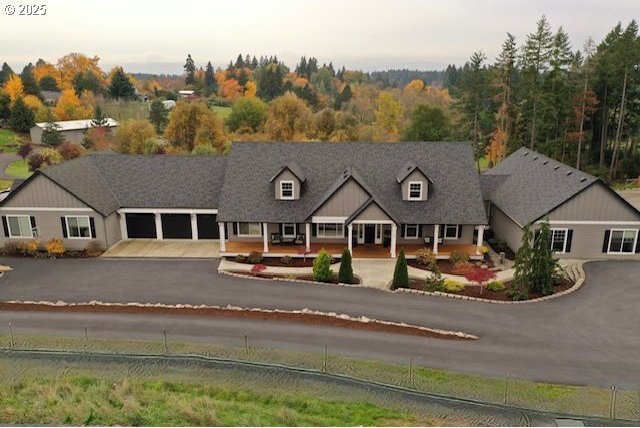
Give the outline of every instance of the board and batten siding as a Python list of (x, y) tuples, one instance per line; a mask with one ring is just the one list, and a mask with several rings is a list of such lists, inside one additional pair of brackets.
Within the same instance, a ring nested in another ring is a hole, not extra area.
[(7, 207), (35, 207), (58, 208), (90, 208), (70, 193), (42, 174), (38, 175), (15, 190), (16, 193), (11, 195), (4, 205)]
[(504, 240), (511, 249), (515, 252), (520, 248), (522, 237), (522, 228), (500, 209), (496, 205), (492, 204), (490, 206), (490, 216), (489, 223), (495, 237), (498, 239)]
[(592, 185), (550, 212), (548, 217), (550, 221), (640, 221), (640, 215), (617, 196), (607, 189), (603, 183), (597, 182)]
[(401, 187), (402, 197), (404, 201), (409, 200), (409, 182), (414, 181), (418, 181), (422, 182), (422, 196), (421, 200), (424, 201), (428, 200), (428, 194), (429, 190), (428, 181), (426, 177), (418, 170), (415, 170), (407, 176), (401, 183)]
[(570, 251), (563, 254), (558, 254), (558, 257), (570, 259), (616, 259), (627, 260), (631, 259), (635, 260), (640, 259), (640, 254), (636, 253), (630, 254), (609, 254), (603, 250), (605, 241), (606, 232), (615, 229), (621, 229), (638, 230), (640, 226), (624, 226), (613, 224), (570, 224), (555, 223), (551, 225), (551, 229), (563, 229), (572, 230), (571, 248)]
[(349, 217), (368, 200), (369, 194), (355, 181), (350, 179), (339, 188), (313, 215), (321, 217)]
[(381, 222), (385, 222), (392, 221), (384, 211), (376, 204), (372, 203), (359, 214), (354, 220), (355, 221)]

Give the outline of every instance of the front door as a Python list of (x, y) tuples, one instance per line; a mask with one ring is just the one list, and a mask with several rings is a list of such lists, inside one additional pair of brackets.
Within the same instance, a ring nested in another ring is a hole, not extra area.
[(374, 244), (375, 242), (376, 232), (375, 234), (376, 228), (374, 224), (366, 224), (365, 227), (365, 243), (368, 244)]

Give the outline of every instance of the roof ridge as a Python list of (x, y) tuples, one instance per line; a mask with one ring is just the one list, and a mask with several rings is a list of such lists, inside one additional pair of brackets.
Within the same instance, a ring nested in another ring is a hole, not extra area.
[(117, 206), (121, 208), (122, 206), (118, 198), (112, 188), (104, 177), (101, 170), (98, 166), (95, 161), (95, 157), (90, 155), (90, 159), (100, 178), (113, 197), (116, 202)]

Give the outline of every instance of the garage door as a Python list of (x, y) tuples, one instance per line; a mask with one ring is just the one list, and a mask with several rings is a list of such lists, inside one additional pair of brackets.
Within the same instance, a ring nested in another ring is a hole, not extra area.
[(161, 214), (163, 238), (166, 239), (192, 239), (191, 218), (190, 214)]
[(126, 215), (127, 233), (129, 238), (145, 238), (154, 239), (158, 236), (156, 235), (155, 218), (154, 214), (145, 214), (127, 213)]
[(219, 239), (219, 227), (217, 221), (217, 214), (197, 214), (198, 238), (201, 239)]

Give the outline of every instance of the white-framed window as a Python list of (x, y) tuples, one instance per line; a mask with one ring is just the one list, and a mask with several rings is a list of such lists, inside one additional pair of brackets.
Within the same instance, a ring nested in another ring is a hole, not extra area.
[(92, 239), (91, 232), (90, 221), (88, 216), (66, 216), (67, 237), (71, 239)]
[(9, 234), (10, 238), (33, 238), (33, 230), (31, 224), (30, 216), (26, 215), (20, 215), (18, 216), (7, 216), (6, 218), (8, 226)]
[(238, 236), (245, 237), (251, 237), (262, 236), (262, 224), (253, 222), (241, 222), (237, 224)]
[(566, 248), (568, 235), (568, 229), (550, 229), (551, 235), (551, 249), (557, 253), (562, 254), (566, 252)]
[(410, 181), (408, 184), (408, 200), (422, 200), (422, 191), (423, 183), (420, 181)]
[(447, 224), (446, 226), (445, 224), (444, 237), (445, 239), (449, 239), (453, 240), (455, 239), (459, 239), (459, 229), (460, 229), (459, 225), (451, 225)]
[(612, 229), (610, 233), (608, 249), (608, 253), (619, 254), (634, 254), (638, 235), (638, 230), (632, 229)]
[(419, 228), (418, 224), (405, 224), (404, 227), (405, 228), (404, 233), (405, 238), (411, 239), (415, 239), (419, 237)]
[(290, 180), (283, 180), (281, 181), (280, 182), (280, 195), (281, 199), (294, 199), (294, 182)]
[(297, 228), (295, 223), (283, 223), (282, 226), (282, 232), (283, 237), (296, 237)]
[(329, 238), (344, 237), (344, 229), (343, 224), (339, 223), (317, 223), (316, 228), (317, 226), (317, 237), (322, 238)]

